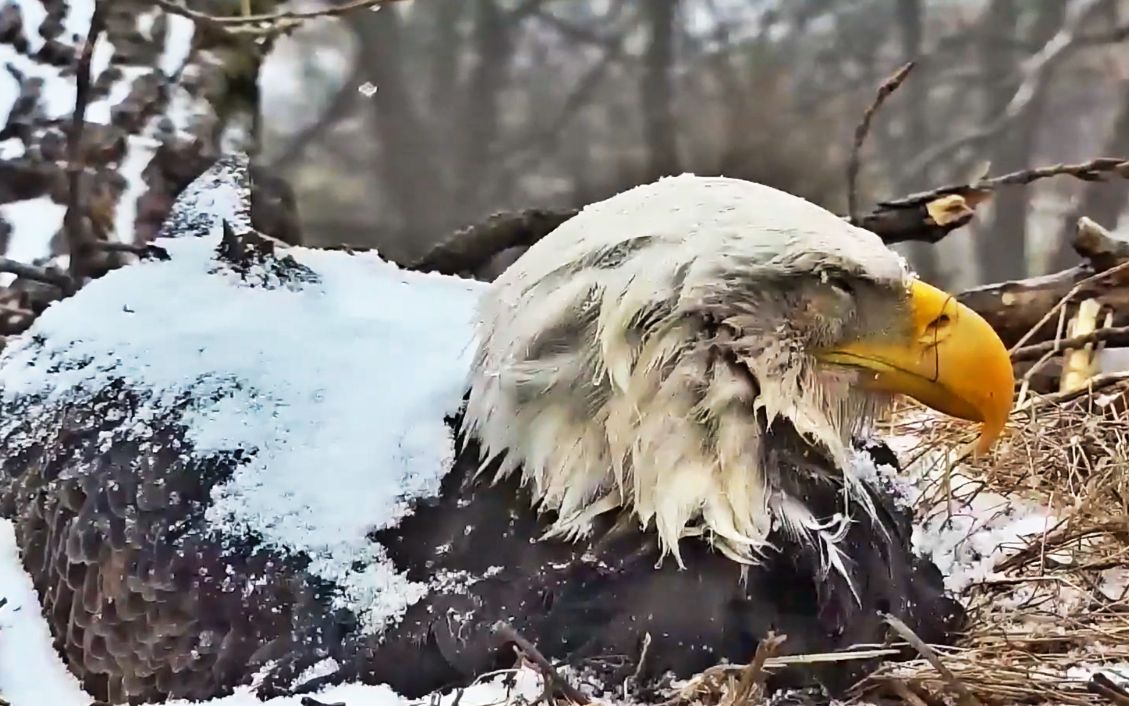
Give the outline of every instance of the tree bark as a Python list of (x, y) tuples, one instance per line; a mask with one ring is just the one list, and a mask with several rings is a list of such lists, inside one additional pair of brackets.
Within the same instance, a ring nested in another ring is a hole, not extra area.
[(452, 209), (463, 222), (480, 216), (485, 183), (491, 176), (491, 157), (499, 132), (501, 93), (506, 88), (513, 47), (507, 19), (495, 0), (474, 0), (476, 62), (464, 92), (465, 102), (464, 124), (459, 133), (462, 139), (458, 147), (457, 168), (457, 187)]
[[(900, 167), (904, 167), (913, 154), (927, 147), (930, 142), (928, 116), (928, 85), (920, 76), (909, 79), (901, 89), (904, 93), (902, 104), (905, 123), (905, 134), (902, 141)], [(896, 13), (903, 62), (915, 61), (921, 56), (925, 9), (922, 0), (897, 0)], [(937, 281), (939, 274), (937, 251), (930, 243), (910, 243), (907, 248), (908, 255), (918, 273), (927, 281)], [(927, 188), (926, 173), (908, 174), (898, 167), (894, 171), (899, 190), (914, 192)]]
[(436, 152), (431, 118), (421, 113), (407, 75), (407, 52), (401, 19), (394, 7), (380, 12), (360, 12), (353, 16), (361, 50), (360, 59), (367, 67), (378, 90), (371, 98), (374, 109), (374, 119), (379, 148), (376, 169), (402, 232), (399, 242), (385, 243), (391, 251), (415, 252), (421, 243), (431, 242), (437, 235), (451, 230), (449, 210), (444, 197), (441, 163)]
[(678, 172), (677, 132), (673, 104), (673, 85), (672, 68), (674, 57), (674, 44), (675, 22), (678, 0), (646, 0), (646, 21), (649, 33), (641, 95), (648, 177), (652, 179)]
[[(994, 281), (1024, 277), (1027, 273), (1027, 212), (1030, 196), (1028, 186), (1018, 186), (998, 193), (993, 200), (991, 216), (983, 229), (983, 235), (976, 242), (976, 250), (981, 270), (981, 281)], [(1015, 52), (1000, 46), (998, 36), (1011, 34), (1024, 14), (1012, 0), (996, 0), (989, 9), (989, 21), (983, 26), (982, 55), (986, 73), (984, 87), (987, 112), (984, 122), (991, 123), (1003, 113), (1019, 85), (1019, 62)], [(1047, 86), (1053, 71), (1048, 70), (1047, 76), (1036, 88), (1035, 94), (1009, 129), (999, 134), (989, 155), (994, 172), (1010, 172), (1030, 167), (1037, 140)], [(1061, 0), (1038, 0), (1033, 28), (1022, 38), (1031, 46), (1042, 47), (1061, 28), (1066, 6)]]

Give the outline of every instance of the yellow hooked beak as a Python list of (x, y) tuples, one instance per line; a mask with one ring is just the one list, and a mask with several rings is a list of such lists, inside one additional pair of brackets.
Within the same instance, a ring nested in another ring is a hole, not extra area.
[(859, 340), (820, 354), (819, 358), (829, 362), (864, 369), (859, 381), (867, 389), (907, 395), (936, 410), (954, 417), (982, 423), (977, 453), (986, 452), (1002, 432), (1012, 408), (1014, 373), (1008, 352), (997, 334), (983, 318), (949, 294), (921, 281), (915, 281), (910, 285), (911, 337), (895, 336)]

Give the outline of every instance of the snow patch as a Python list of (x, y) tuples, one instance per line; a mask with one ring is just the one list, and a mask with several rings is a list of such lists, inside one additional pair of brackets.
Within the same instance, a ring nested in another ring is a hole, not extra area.
[[(935, 449), (922, 450), (920, 438), (910, 434), (886, 438), (886, 443), (905, 462), (910, 459), (897, 486), (907, 503), (917, 509), (912, 539), (915, 551), (933, 561), (944, 576), (946, 588), (958, 594), (973, 584), (1001, 577), (995, 568), (1006, 558), (1055, 526), (1057, 519), (1044, 507), (1017, 496), (1009, 497), (983, 489), (982, 481), (971, 475), (958, 463), (954, 465), (956, 451)], [(942, 488), (946, 470), (949, 474), (948, 501)], [(927, 413), (915, 423), (923, 430), (929, 423)]]
[[(0, 205), (0, 217), (11, 226), (11, 236), (6, 250), (1, 255), (22, 263), (32, 263), (48, 254), (50, 241), (62, 227), (66, 207), (55, 203), (48, 195), (37, 198)], [(8, 285), (15, 278), (14, 274), (0, 274), (0, 286)]]
[(38, 598), (31, 580), (23, 569), (11, 521), (1, 520), (0, 525), (0, 597), (6, 601), (0, 609), (0, 695), (13, 706), (30, 706), (40, 704), (55, 706), (88, 706), (91, 698), (83, 692), (76, 678), (68, 671), (55, 653), (49, 628), (42, 617)]

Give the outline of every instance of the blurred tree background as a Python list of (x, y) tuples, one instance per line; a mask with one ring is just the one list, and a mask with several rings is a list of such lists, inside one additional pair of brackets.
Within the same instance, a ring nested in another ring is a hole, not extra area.
[[(853, 130), (881, 80), (908, 59), (919, 61), (913, 75), (878, 114), (865, 152), (860, 186), (862, 206), (932, 186), (1041, 164), (1129, 152), (1129, 1), (1103, 0), (414, 0), (309, 23), (277, 44), (261, 74), (265, 121), (262, 159), (289, 178), (297, 191), (307, 241), (377, 246), (390, 257), (412, 259), (451, 231), (500, 209), (581, 205), (663, 175), (687, 171), (752, 179), (798, 194), (840, 213), (845, 212), (845, 167)], [(1066, 179), (1003, 190), (968, 228), (937, 245), (911, 244), (904, 249), (920, 272), (952, 288), (1041, 273), (1072, 264), (1068, 238), (1078, 212), (1113, 227), (1129, 199), (1126, 181), (1087, 184)]]
[[(804, 196), (840, 214), (847, 210), (847, 164), (855, 128), (881, 82), (909, 60), (915, 70), (878, 112), (863, 151), (859, 209), (927, 188), (1048, 164), (1129, 155), (1129, 0), (393, 0), (288, 25), (288, 31), (265, 42), (225, 29), (207, 18), (341, 10), (356, 0), (105, 0), (105, 46), (114, 46), (109, 71), (95, 70), (94, 90), (120, 102), (82, 137), (105, 147), (85, 150), (86, 169), (98, 175), (83, 208), (96, 209), (100, 192), (127, 212), (116, 227), (118, 239), (143, 241), (155, 234), (175, 194), (220, 151), (236, 147), (253, 152), (260, 172), (293, 185), (306, 244), (376, 247), (388, 258), (409, 263), (452, 232), (501, 210), (576, 207), (667, 174), (687, 171), (752, 179)], [(1097, 184), (1061, 177), (1000, 189), (963, 228), (938, 243), (898, 244), (923, 276), (954, 289), (1059, 270), (1077, 261), (1069, 243), (1079, 214), (1114, 229), (1129, 200), (1129, 181), (1115, 178)], [(0, 201), (34, 198), (50, 185), (55, 205), (68, 204), (59, 152), (68, 134), (65, 68), (52, 93), (39, 94), (34, 74), (21, 76), (9, 63), (9, 115), (4, 160), (7, 183), (22, 185)], [(93, 0), (0, 0), (0, 46), (27, 67), (73, 62), (61, 26), (64, 15), (78, 48)], [(176, 36), (193, 36), (185, 70), (154, 71)], [(115, 172), (127, 134), (133, 168), (126, 194)], [(14, 232), (57, 231), (59, 216), (38, 225), (23, 218)], [(33, 246), (7, 252), (15, 259), (39, 257)], [(177, 139), (158, 120), (162, 111), (174, 117)], [(62, 228), (53, 239), (52, 252), (66, 254)], [(143, 175), (150, 192), (137, 199), (137, 174)]]

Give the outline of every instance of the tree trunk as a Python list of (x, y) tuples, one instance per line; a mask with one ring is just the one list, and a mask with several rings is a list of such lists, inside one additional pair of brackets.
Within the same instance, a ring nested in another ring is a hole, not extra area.
[(678, 0), (646, 0), (646, 22), (649, 33), (649, 39), (644, 60), (645, 64), (642, 86), (642, 111), (647, 158), (647, 177), (651, 179), (678, 172), (677, 132), (673, 106), (673, 86), (672, 67), (674, 56), (674, 44), (675, 22)]
[[(1018, 186), (997, 192), (993, 200), (991, 215), (975, 245), (981, 272), (981, 282), (1021, 278), (1027, 274), (1027, 210), (1030, 199), (1029, 187)], [(984, 87), (987, 110), (985, 122), (993, 122), (1001, 115), (1020, 85), (1020, 61), (1013, 49), (1000, 46), (999, 36), (1010, 36), (1023, 14), (1014, 2), (1003, 0), (991, 3), (987, 22), (982, 28), (982, 58), (986, 73)], [(1037, 145), (1038, 134), (1050, 73), (1046, 76), (1036, 87), (1034, 96), (1010, 126), (997, 137), (989, 155), (993, 171), (999, 174), (1029, 168)], [(1041, 48), (1060, 29), (1065, 13), (1065, 4), (1060, 0), (1038, 0), (1037, 15), (1029, 32), (1023, 37), (1024, 43)]]
[(444, 197), (441, 163), (436, 152), (431, 119), (420, 112), (407, 75), (407, 49), (401, 19), (395, 7), (377, 13), (363, 12), (355, 14), (354, 26), (358, 34), (361, 61), (368, 67), (377, 91), (372, 97), (375, 125), (379, 146), (376, 169), (402, 232), (401, 237), (386, 245), (391, 255), (397, 258), (420, 251), (451, 227), (448, 202)]
[(481, 215), (483, 188), (491, 176), (491, 156), (499, 131), (501, 93), (507, 85), (509, 66), (513, 50), (507, 19), (495, 0), (474, 0), (476, 62), (464, 92), (465, 101), (464, 124), (458, 132), (463, 137), (458, 147), (457, 168), (457, 188), (452, 206), (460, 221), (469, 222)]
[[(902, 101), (905, 124), (905, 134), (903, 138), (899, 168), (895, 169), (895, 183), (900, 192), (913, 193), (927, 188), (926, 175), (922, 173), (905, 173), (903, 169), (913, 154), (926, 148), (930, 144), (928, 118), (928, 96), (927, 83), (918, 76), (908, 80), (902, 88), (905, 94)], [(897, 0), (896, 13), (903, 62), (917, 60), (922, 54), (924, 11), (922, 0)], [(909, 258), (922, 278), (928, 281), (936, 281), (939, 275), (936, 247), (930, 243), (911, 243), (906, 248)]]
[[(156, 234), (176, 195), (226, 148), (256, 153), (259, 104), (257, 81), (261, 60), (270, 47), (258, 47), (251, 40), (216, 31), (200, 31), (190, 20), (166, 14), (147, 0), (99, 0), (104, 10), (104, 27), (98, 38), (99, 53), (111, 47), (109, 68), (91, 78), (90, 100), (82, 129), (81, 161), (74, 223), (80, 224), (85, 239), (146, 242)], [(1, 139), (16, 138), (24, 144), (23, 155), (0, 161), (6, 187), (0, 197), (6, 203), (45, 196), (64, 208), (71, 202), (66, 171), (72, 105), (60, 114), (49, 111), (45, 91), (30, 81), (21, 81), (21, 97), (9, 112)], [(67, 2), (30, 0), (4, 7), (7, 18), (20, 17), (0, 39), (16, 48), (23, 46), (28, 57), (52, 74), (49, 82), (73, 86), (86, 27), (73, 45), (63, 34), (62, 20), (72, 11)], [(31, 248), (21, 232), (12, 235), (23, 244), (16, 256), (30, 261), (68, 253), (60, 230), (52, 242)], [(121, 258), (90, 252), (85, 274), (96, 275)], [(230, 2), (207, 1), (196, 4), (201, 11), (218, 13), (230, 10)], [(289, 192), (278, 180), (269, 180), (279, 201), (293, 201)], [(27, 50), (28, 39), (37, 34), (49, 40), (41, 52)], [(139, 30), (138, 16), (153, 18), (146, 33)], [(178, 63), (161, 66), (166, 50)], [(109, 95), (124, 96), (115, 105), (104, 105)], [(278, 218), (289, 228), (297, 229), (296, 219)], [(42, 12), (49, 17), (41, 26), (34, 24)]]

